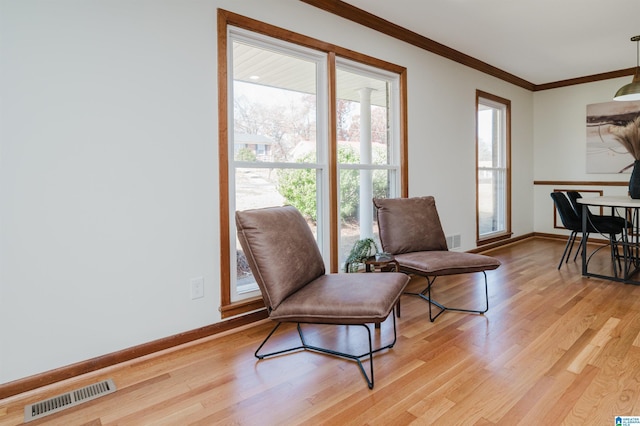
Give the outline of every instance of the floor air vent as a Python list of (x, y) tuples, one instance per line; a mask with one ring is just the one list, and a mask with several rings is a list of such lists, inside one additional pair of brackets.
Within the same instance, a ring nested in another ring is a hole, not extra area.
[(446, 239), (447, 245), (449, 250), (455, 249), (459, 249), (461, 246), (461, 237), (460, 233), (455, 235), (447, 236)]
[(24, 419), (25, 423), (60, 411), (66, 409), (111, 393), (115, 392), (116, 388), (112, 378), (107, 380), (84, 387), (52, 398), (32, 404), (26, 406), (24, 411), (25, 415)]

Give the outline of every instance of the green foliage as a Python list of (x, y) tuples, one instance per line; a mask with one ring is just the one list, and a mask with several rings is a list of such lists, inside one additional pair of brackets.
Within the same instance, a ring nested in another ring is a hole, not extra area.
[(346, 272), (356, 272), (360, 264), (361, 264), (368, 258), (374, 255), (379, 251), (376, 242), (371, 238), (365, 238), (367, 239), (362, 239), (355, 242), (345, 262)]
[[(294, 206), (305, 216), (315, 222), (317, 217), (316, 170), (308, 167), (308, 169), (278, 169), (277, 187), (279, 192), (285, 199), (287, 204)], [(341, 170), (339, 186), (340, 192), (340, 216), (343, 221), (352, 221), (357, 218), (359, 201), (360, 177), (360, 170)], [(386, 197), (388, 185), (387, 178), (387, 172), (383, 170), (373, 170), (372, 175), (374, 197)], [(358, 151), (347, 145), (339, 145), (337, 154), (339, 163), (346, 164), (358, 164), (360, 160)], [(314, 153), (308, 153), (297, 160), (302, 163), (314, 161)]]
[(248, 148), (243, 148), (239, 149), (236, 155), (236, 160), (239, 161), (248, 161), (255, 162), (257, 158), (255, 152)]
[[(286, 203), (295, 207), (305, 216), (315, 222), (317, 218), (316, 169), (307, 168), (305, 169), (278, 169), (277, 176), (277, 188), (279, 192), (285, 199)], [(303, 163), (304, 157), (301, 161)]]

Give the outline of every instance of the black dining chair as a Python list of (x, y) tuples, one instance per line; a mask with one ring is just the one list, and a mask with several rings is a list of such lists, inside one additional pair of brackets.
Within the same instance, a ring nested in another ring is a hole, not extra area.
[[(573, 207), (569, 197), (560, 191), (553, 191), (550, 195), (553, 200), (563, 225), (567, 229), (571, 231), (569, 238), (566, 245), (558, 267), (560, 269), (563, 262), (568, 263), (572, 249), (578, 234), (582, 232), (582, 218)], [(617, 245), (616, 235), (621, 234), (624, 228), (624, 224), (616, 223), (612, 221), (600, 222), (596, 228), (591, 221), (587, 221), (587, 225), (586, 230), (587, 234), (598, 233), (607, 236), (611, 246), (611, 250), (612, 262), (616, 257), (616, 243)], [(581, 250), (585, 250), (585, 240), (582, 239), (578, 247), (574, 261)]]
[[(586, 209), (587, 213), (587, 220), (597, 229), (609, 227), (613, 227), (632, 228), (632, 222), (622, 217), (611, 215), (600, 215), (594, 214), (588, 209)], [(582, 221), (583, 205), (577, 202), (578, 199), (583, 198), (579, 191), (567, 191), (566, 194), (570, 201), (572, 206), (578, 215), (579, 219)]]

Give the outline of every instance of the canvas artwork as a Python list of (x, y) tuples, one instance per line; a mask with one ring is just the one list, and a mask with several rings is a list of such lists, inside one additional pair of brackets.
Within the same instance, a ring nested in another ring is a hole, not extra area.
[(624, 128), (628, 123), (640, 116), (640, 101), (624, 102), (613, 101), (609, 102), (587, 105), (587, 117), (586, 121), (587, 139), (587, 156), (586, 165), (587, 173), (631, 173), (633, 166), (634, 158), (614, 136), (616, 129)]

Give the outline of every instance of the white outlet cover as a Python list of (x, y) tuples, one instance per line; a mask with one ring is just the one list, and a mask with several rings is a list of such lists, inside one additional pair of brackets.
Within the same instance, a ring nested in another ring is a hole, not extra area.
[(196, 299), (204, 297), (204, 278), (202, 277), (195, 277), (197, 278), (193, 278), (190, 280), (191, 286), (191, 297), (192, 299)]

